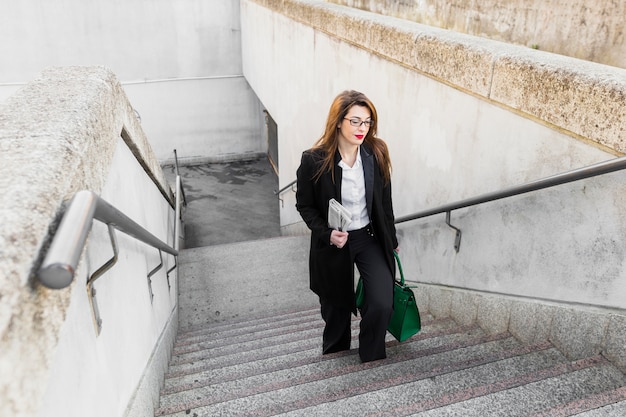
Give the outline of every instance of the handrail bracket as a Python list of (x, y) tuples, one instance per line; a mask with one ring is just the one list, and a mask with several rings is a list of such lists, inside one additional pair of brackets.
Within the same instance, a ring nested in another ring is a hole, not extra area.
[(446, 211), (446, 224), (450, 227), (456, 231), (454, 246), (455, 251), (458, 253), (460, 249), (460, 246), (462, 233), (460, 229), (452, 225), (451, 225), (450, 221), (451, 211)]
[(170, 292), (171, 291), (170, 274), (177, 266), (177, 256), (174, 256), (174, 264), (171, 268), (167, 270), (166, 274), (168, 287), (168, 292)]
[(285, 208), (284, 207), (284, 201), (282, 197), (281, 198), (282, 193), (289, 189), (291, 189), (292, 192), (296, 192), (297, 182), (297, 180), (294, 180), (281, 189), (276, 191), (275, 189), (274, 194), (278, 196), (279, 200), (281, 203), (281, 207)]
[[(151, 277), (159, 270), (163, 267), (163, 259), (162, 252), (159, 248), (160, 264), (158, 265), (152, 270), (148, 273), (147, 278), (149, 292), (151, 304), (153, 302), (154, 296), (152, 289), (152, 284)], [(168, 287), (169, 285), (169, 278), (168, 280)]]
[(99, 278), (117, 262), (118, 258), (118, 248), (115, 233), (115, 228), (109, 224), (108, 229), (113, 251), (113, 257), (110, 259), (93, 273), (88, 279), (86, 284), (86, 288), (89, 298), (94, 326), (96, 331), (96, 335), (100, 334), (102, 327), (102, 323), (96, 297), (96, 290), (93, 286), (94, 282)]

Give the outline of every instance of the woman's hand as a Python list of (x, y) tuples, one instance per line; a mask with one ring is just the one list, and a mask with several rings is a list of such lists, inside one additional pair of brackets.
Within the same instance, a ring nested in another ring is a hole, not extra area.
[(330, 244), (335, 246), (341, 249), (346, 244), (348, 237), (348, 232), (340, 231), (336, 230), (332, 230), (330, 238)]

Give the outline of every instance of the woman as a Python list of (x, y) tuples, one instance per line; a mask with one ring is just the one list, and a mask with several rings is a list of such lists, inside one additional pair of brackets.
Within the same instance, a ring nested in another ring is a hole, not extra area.
[[(362, 307), (359, 338), (359, 355), (362, 362), (386, 358), (385, 341), (386, 330), (393, 311), (393, 282), (396, 270), (392, 251), (398, 247), (393, 213), (391, 183), (391, 163), (387, 147), (384, 141), (376, 137), (377, 125), (377, 112), (372, 102), (362, 93), (355, 91), (344, 91), (336, 97), (330, 108), (324, 134), (311, 149), (304, 152), (297, 173), (296, 208), (311, 231), (310, 264), (310, 288), (320, 297), (321, 315), (325, 322), (323, 337), (323, 354), (350, 349), (351, 333), (351, 314), (356, 314), (354, 287), (354, 266), (355, 263), (364, 282), (365, 299)], [(330, 199), (336, 199), (352, 213), (351, 223), (345, 231), (331, 229), (328, 224), (328, 208)]]

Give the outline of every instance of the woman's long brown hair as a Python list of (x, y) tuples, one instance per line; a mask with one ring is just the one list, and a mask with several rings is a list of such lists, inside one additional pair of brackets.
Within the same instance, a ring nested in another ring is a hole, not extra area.
[(338, 134), (339, 126), (350, 109), (356, 105), (365, 107), (370, 110), (372, 123), (363, 142), (370, 147), (373, 152), (382, 174), (385, 182), (389, 182), (391, 177), (391, 163), (387, 146), (384, 141), (376, 137), (377, 127), (377, 112), (372, 102), (362, 93), (353, 90), (341, 92), (331, 104), (324, 133), (315, 144), (313, 150), (323, 150), (323, 160), (319, 169), (313, 178), (316, 182), (324, 172), (330, 171), (334, 183), (334, 161), (335, 155), (338, 149)]

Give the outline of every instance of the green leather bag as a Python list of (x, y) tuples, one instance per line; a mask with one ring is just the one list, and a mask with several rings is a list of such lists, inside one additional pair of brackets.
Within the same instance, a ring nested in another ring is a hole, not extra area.
[[(410, 287), (406, 285), (402, 268), (398, 255), (394, 250), (394, 254), (400, 273), (400, 281), (394, 281), (394, 308), (392, 317), (388, 326), (388, 330), (398, 341), (403, 342), (421, 330), (421, 320), (414, 293)], [(362, 280), (363, 279), (359, 278), (355, 294), (357, 308), (361, 308), (364, 301), (364, 292)]]

